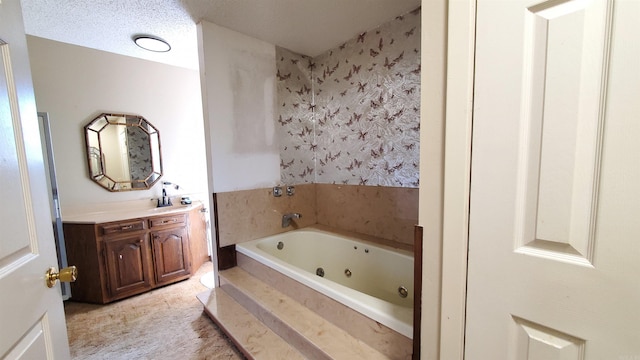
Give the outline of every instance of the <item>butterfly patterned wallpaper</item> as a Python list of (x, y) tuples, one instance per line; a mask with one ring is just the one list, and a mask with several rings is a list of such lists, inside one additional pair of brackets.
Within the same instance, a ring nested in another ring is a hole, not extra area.
[[(130, 176), (132, 180), (145, 180), (152, 171), (151, 152), (149, 141), (149, 134), (145, 132), (138, 127), (132, 126), (127, 126), (127, 141)], [(137, 183), (133, 182), (132, 187), (146, 188), (144, 184)]]
[(405, 15), (397, 17), (375, 29), (363, 33), (341, 45), (314, 58), (303, 56), (282, 48), (276, 48), (278, 107), (277, 128), (281, 142), (281, 181), (286, 184), (318, 183), (405, 187), (419, 187), (419, 173), (420, 39), (420, 8)]

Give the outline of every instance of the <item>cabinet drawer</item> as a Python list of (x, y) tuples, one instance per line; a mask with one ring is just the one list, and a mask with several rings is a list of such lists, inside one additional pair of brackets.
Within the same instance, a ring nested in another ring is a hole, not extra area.
[(145, 229), (145, 222), (141, 219), (136, 220), (99, 225), (99, 228), (102, 235), (108, 235), (126, 233)]
[(152, 228), (162, 226), (178, 224), (182, 224), (186, 223), (186, 214), (177, 214), (175, 215), (171, 215), (160, 217), (153, 218), (149, 219), (151, 229)]

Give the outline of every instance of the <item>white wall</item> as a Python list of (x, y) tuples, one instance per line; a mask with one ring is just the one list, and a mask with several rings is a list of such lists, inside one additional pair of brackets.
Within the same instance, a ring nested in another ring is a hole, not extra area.
[(441, 317), (441, 286), (445, 286), (442, 274), (442, 256), (443, 248), (446, 244), (442, 242), (443, 224), (444, 160), (445, 102), (447, 66), (447, 9), (458, 1), (436, 0), (422, 0), (421, 70), (420, 162), (419, 219), (419, 224), (424, 229), (423, 240), (422, 281), (421, 359), (460, 359), (460, 357), (444, 356), (440, 353), (441, 340), (446, 341), (451, 339), (441, 339), (441, 323), (448, 320)]
[(110, 192), (90, 180), (88, 173), (83, 127), (102, 112), (124, 113), (142, 115), (160, 131), (164, 175), (161, 180), (179, 184), (182, 188), (177, 191), (171, 190), (170, 195), (178, 195), (183, 193), (196, 194), (208, 205), (207, 168), (203, 129), (202, 106), (198, 71), (158, 63), (29, 36), (28, 45), (38, 111), (48, 112), (51, 124), (55, 162), (63, 215), (113, 202), (149, 199), (160, 196), (161, 186), (159, 182), (150, 190), (120, 192)]
[(276, 66), (274, 45), (244, 35), (211, 23), (203, 22), (198, 25), (201, 80), (204, 101), (205, 125), (207, 129), (209, 160), (212, 167), (210, 180), (213, 192), (222, 192), (269, 187), (278, 184), (280, 180), (280, 157), (275, 127), (276, 86), (275, 82)]

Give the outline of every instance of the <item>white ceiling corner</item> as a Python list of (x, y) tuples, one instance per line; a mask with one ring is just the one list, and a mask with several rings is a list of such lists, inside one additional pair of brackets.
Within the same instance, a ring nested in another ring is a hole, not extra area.
[[(420, 6), (420, 0), (92, 0), (88, 1), (66, 0), (21, 0), (26, 34), (86, 47), (193, 69), (198, 69), (196, 22), (203, 20), (222, 26), (305, 55), (315, 56), (348, 40), (361, 32), (372, 29), (397, 16), (408, 12)], [(154, 53), (138, 48), (131, 39), (135, 34), (147, 34), (157, 36), (171, 43), (172, 51), (165, 53)]]

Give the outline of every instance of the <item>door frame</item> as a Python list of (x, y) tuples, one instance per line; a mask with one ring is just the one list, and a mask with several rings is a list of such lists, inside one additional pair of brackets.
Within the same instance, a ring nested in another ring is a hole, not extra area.
[(468, 236), (469, 214), (471, 155), (471, 142), (473, 111), (475, 44), (476, 0), (449, 0), (447, 20), (447, 79), (446, 83), (444, 181), (443, 207), (442, 268), (440, 342), (440, 359), (464, 359), (464, 348), (465, 334)]

